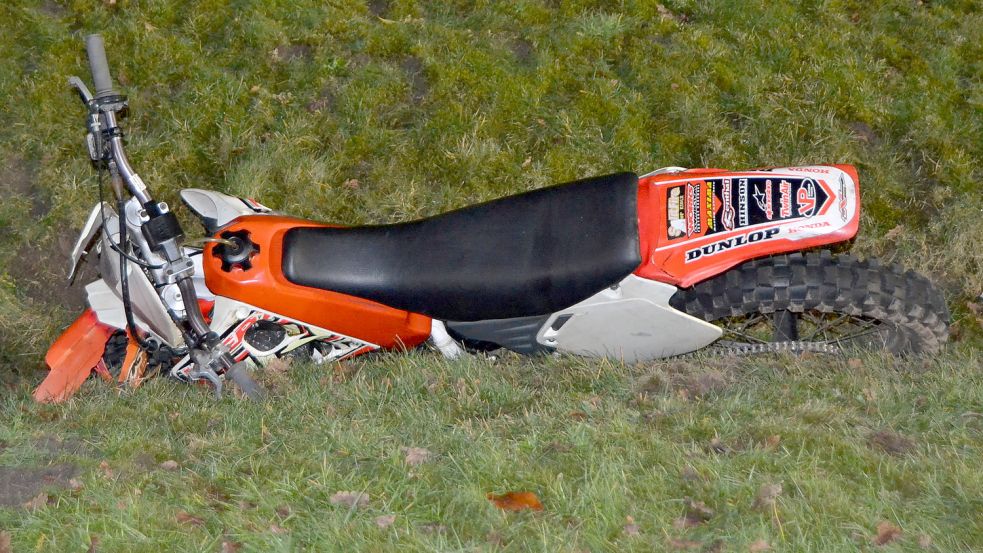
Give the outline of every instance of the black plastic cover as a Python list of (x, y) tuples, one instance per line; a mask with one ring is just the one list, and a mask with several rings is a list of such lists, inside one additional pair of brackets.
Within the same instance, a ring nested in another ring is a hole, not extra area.
[(640, 264), (637, 212), (637, 176), (629, 172), (578, 181), (523, 193), (412, 222), (389, 225), (346, 228), (295, 228), (285, 234), (282, 265), (286, 278), (296, 284), (340, 292), (444, 320), (473, 321), (543, 315), (566, 308), (623, 279)]

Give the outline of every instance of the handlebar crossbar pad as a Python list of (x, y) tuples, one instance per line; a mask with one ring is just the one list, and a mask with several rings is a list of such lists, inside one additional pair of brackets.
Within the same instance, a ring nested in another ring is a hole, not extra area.
[(98, 34), (92, 34), (85, 37), (86, 48), (95, 88), (95, 97), (98, 98), (117, 94), (113, 88), (113, 86), (106, 55), (103, 37)]

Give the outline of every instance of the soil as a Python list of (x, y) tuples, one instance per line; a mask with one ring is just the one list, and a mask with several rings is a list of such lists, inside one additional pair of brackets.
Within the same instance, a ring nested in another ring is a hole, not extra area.
[(20, 507), (45, 490), (52, 488), (68, 488), (70, 479), (74, 478), (78, 472), (78, 467), (69, 463), (63, 463), (42, 467), (20, 467), (0, 466), (0, 507)]

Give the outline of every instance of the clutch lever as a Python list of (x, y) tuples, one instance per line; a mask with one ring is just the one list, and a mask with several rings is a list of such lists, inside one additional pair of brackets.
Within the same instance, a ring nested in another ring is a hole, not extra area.
[(78, 76), (71, 76), (69, 79), (69, 85), (75, 89), (83, 103), (88, 107), (93, 99), (93, 96), (84, 83)]

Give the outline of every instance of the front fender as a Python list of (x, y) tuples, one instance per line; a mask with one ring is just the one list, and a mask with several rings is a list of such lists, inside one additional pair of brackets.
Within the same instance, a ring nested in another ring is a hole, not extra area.
[(45, 360), (51, 371), (33, 393), (34, 399), (41, 403), (57, 403), (67, 400), (78, 390), (91, 373), (101, 363), (106, 343), (117, 330), (113, 327), (99, 322), (95, 313), (90, 309), (86, 309), (81, 316), (64, 331), (48, 350)]

